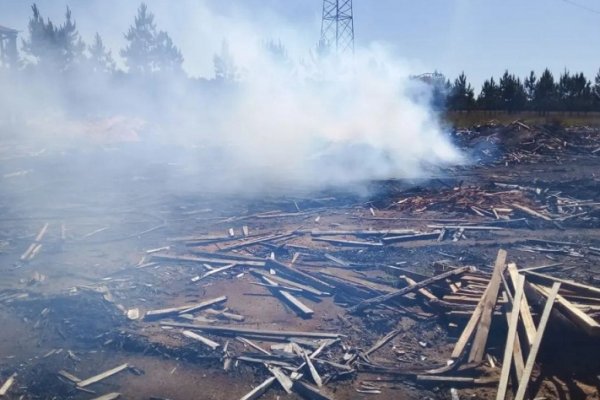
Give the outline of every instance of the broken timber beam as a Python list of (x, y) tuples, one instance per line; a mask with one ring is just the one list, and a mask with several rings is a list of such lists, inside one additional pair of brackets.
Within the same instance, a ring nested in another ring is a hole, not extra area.
[(391, 293), (386, 294), (365, 300), (348, 309), (351, 313), (355, 313), (377, 304), (383, 303), (425, 287), (431, 284), (452, 276), (460, 275), (470, 269), (470, 267), (460, 267), (422, 281)]

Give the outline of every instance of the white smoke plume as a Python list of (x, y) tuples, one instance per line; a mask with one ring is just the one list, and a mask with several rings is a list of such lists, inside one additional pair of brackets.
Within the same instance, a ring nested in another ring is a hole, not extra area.
[[(270, 39), (239, 16), (226, 18), (207, 8), (195, 6), (195, 12), (200, 18), (197, 26), (215, 26), (217, 20), (232, 30), (212, 41), (227, 40), (232, 61), (235, 66), (235, 82), (228, 83), (163, 75), (154, 79), (150, 86), (136, 79), (125, 85), (116, 78), (89, 78), (81, 74), (67, 81), (51, 82), (43, 76), (31, 76), (16, 83), (3, 79), (0, 103), (9, 114), (5, 121), (17, 137), (34, 140), (47, 146), (64, 148), (101, 145), (118, 142), (136, 142), (127, 155), (135, 163), (166, 163), (191, 176), (194, 185), (204, 185), (214, 191), (256, 193), (264, 188), (297, 186), (316, 190), (328, 187), (360, 185), (371, 180), (398, 178), (426, 178), (433, 168), (464, 162), (463, 156), (450, 142), (428, 102), (428, 87), (410, 77), (414, 72), (406, 64), (391, 57), (383, 46), (375, 44), (367, 48), (357, 48), (355, 54), (333, 59), (322, 59), (314, 54), (314, 43), (298, 39), (303, 34), (292, 35), (289, 53), (274, 55), (265, 44)], [(158, 25), (168, 7), (156, 13)], [(85, 165), (78, 164), (72, 169), (85, 170)], [(175, 42), (183, 34), (179, 32), (174, 36)]]

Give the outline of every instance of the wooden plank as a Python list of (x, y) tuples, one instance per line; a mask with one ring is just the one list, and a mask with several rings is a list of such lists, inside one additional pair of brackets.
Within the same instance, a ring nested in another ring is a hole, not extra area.
[(482, 298), (483, 306), (480, 319), (477, 328), (469, 356), (468, 361), (477, 363), (482, 361), (484, 356), (492, 318), (492, 314), (496, 304), (501, 281), (501, 277), (506, 265), (506, 261), (507, 253), (504, 249), (500, 249), (497, 256), (493, 274), (485, 294)]
[(114, 400), (118, 399), (121, 395), (121, 394), (117, 392), (113, 392), (95, 398), (91, 400)]
[(344, 336), (339, 333), (311, 332), (264, 330), (239, 327), (225, 326), (181, 323), (169, 322), (161, 322), (160, 326), (168, 326), (188, 329), (193, 330), (198, 330), (217, 333), (233, 335), (243, 335), (273, 337), (288, 338), (292, 337), (303, 338), (326, 339), (336, 339)]
[(269, 364), (265, 364), (274, 377), (275, 377), (281, 386), (286, 392), (286, 393), (291, 394), (292, 392), (293, 382), (279, 367), (271, 366), (267, 365)]
[(459, 275), (470, 269), (470, 267), (461, 267), (446, 272), (428, 279), (421, 281), (414, 285), (411, 285), (397, 291), (379, 296), (363, 301), (349, 309), (349, 311), (353, 313), (361, 311), (371, 306), (386, 302), (425, 287), (431, 284), (445, 279), (451, 276)]
[[(418, 290), (418, 293), (427, 299), (435, 301), (439, 299), (438, 298), (426, 288), (422, 288)], [(415, 285), (418, 283), (409, 277), (404, 275), (400, 277), (402, 278), (410, 285)]]
[(227, 297), (225, 296), (221, 296), (216, 298), (205, 301), (180, 311), (179, 314), (185, 314), (192, 313), (201, 309), (206, 308), (215, 304), (221, 303), (227, 301)]
[(274, 377), (269, 377), (261, 384), (239, 399), (242, 400), (255, 400), (261, 397), (275, 381), (277, 379)]
[(513, 400), (524, 400), (532, 371), (543, 337), (546, 326), (557, 295), (561, 285), (560, 283), (556, 282), (553, 285), (549, 293), (536, 333), (534, 343), (530, 350), (521, 381), (519, 383), (517, 392)]
[(266, 283), (271, 285), (274, 289), (269, 289), (274, 293), (279, 294), (291, 307), (298, 315), (304, 318), (310, 318), (315, 312), (299, 300), (289, 292), (278, 288), (279, 285), (274, 281), (270, 279), (265, 276), (260, 276)]
[(265, 261), (257, 261), (229, 259), (213, 258), (204, 257), (184, 256), (171, 255), (169, 254), (156, 253), (151, 255), (153, 259), (169, 261), (177, 261), (199, 263), (203, 264), (203, 263), (219, 265), (223, 265), (236, 264), (241, 266), (256, 267), (265, 267)]
[(60, 370), (58, 373), (58, 375), (59, 375), (73, 383), (77, 383), (81, 381), (81, 379), (68, 372), (64, 370)]
[(313, 364), (311, 359), (305, 351), (303, 351), (302, 354), (306, 364), (307, 364), (310, 373), (313, 380), (318, 387), (322, 387), (323, 383), (321, 378), (314, 365)]
[(77, 383), (77, 387), (82, 388), (98, 382), (103, 380), (124, 370), (130, 366), (126, 363), (109, 370), (102, 373), (81, 381)]
[(306, 282), (307, 281), (313, 286), (321, 290), (328, 290), (333, 289), (333, 287), (317, 278), (296, 268), (292, 268), (275, 260), (270, 259), (266, 261), (266, 267), (274, 269), (279, 271), (287, 275)]
[(291, 237), (297, 234), (295, 231), (291, 233), (279, 234), (275, 235), (271, 235), (245, 241), (231, 245), (222, 247), (218, 250), (222, 252), (229, 251), (240, 248), (262, 243), (269, 241), (281, 239)]
[(398, 335), (401, 331), (400, 329), (395, 329), (380, 339), (370, 348), (365, 352), (365, 355), (368, 356), (382, 347), (391, 340)]
[(549, 217), (529, 208), (513, 202), (512, 206), (528, 214), (547, 221), (552, 221), (552, 218)]
[[(530, 347), (533, 343), (536, 331), (535, 328), (535, 324), (533, 320), (528, 302), (526, 296), (522, 296), (521, 304), (520, 309), (520, 313), (521, 319), (523, 323), (528, 344)], [(507, 269), (509, 273), (510, 278), (514, 287), (516, 288), (517, 283), (519, 275), (519, 272), (515, 263), (509, 263)]]
[[(557, 295), (557, 299), (558, 307), (575, 324), (585, 330), (588, 334), (595, 335), (600, 335), (600, 325), (592, 318), (561, 295)], [(549, 290), (541, 285), (531, 284), (537, 291), (546, 297), (549, 295)]]
[(302, 317), (309, 318), (314, 314), (313, 310), (307, 306), (286, 290), (277, 290), (282, 297), (285, 298), (288, 303), (292, 305), (292, 306)]
[(513, 301), (510, 320), (508, 326), (508, 330), (502, 365), (501, 375), (496, 398), (498, 400), (504, 400), (506, 396), (506, 392), (508, 387), (508, 383), (513, 356), (515, 341), (517, 337), (517, 327), (520, 313), (520, 309), (523, 305), (521, 301), (523, 297), (525, 277), (519, 274), (515, 283), (515, 293)]
[(479, 321), (481, 317), (482, 312), (484, 303), (483, 300), (487, 291), (487, 288), (478, 305), (477, 305), (457, 342), (456, 342), (455, 346), (451, 355), (451, 360), (457, 360), (461, 357), (466, 346), (471, 338)]
[(255, 275), (260, 276), (264, 276), (272, 280), (274, 280), (281, 284), (286, 285), (303, 290), (304, 291), (321, 297), (324, 296), (329, 296), (330, 294), (314, 288), (310, 286), (299, 283), (282, 277), (278, 275), (271, 275), (265, 272), (257, 270), (251, 270), (250, 272)]
[(195, 304), (189, 304), (181, 306), (162, 309), (153, 310), (147, 311), (145, 315), (145, 319), (157, 319), (162, 318), (176, 314), (184, 314), (193, 312), (210, 306), (214, 304), (220, 303), (226, 301), (226, 296), (223, 296), (203, 302)]
[(323, 242), (335, 245), (343, 246), (356, 247), (382, 247), (384, 243), (376, 242), (372, 242), (352, 240), (346, 240), (329, 238), (319, 237), (315, 237), (311, 239), (316, 242)]
[(562, 287), (569, 289), (575, 292), (579, 292), (586, 293), (593, 296), (598, 297), (600, 296), (600, 289), (592, 286), (582, 284), (569, 280), (562, 279), (558, 278), (548, 275), (534, 272), (530, 271), (523, 272), (529, 277), (530, 277), (530, 281), (536, 281), (546, 283), (550, 283), (557, 282), (561, 283)]
[(188, 330), (185, 330), (181, 332), (184, 336), (202, 343), (213, 350), (216, 350), (219, 346), (220, 348), (220, 344), (200, 335), (197, 334)]
[(392, 235), (394, 236), (417, 233), (416, 231), (409, 229), (391, 229), (387, 230), (330, 230), (326, 231), (318, 230), (311, 230), (310, 232), (311, 236), (349, 236), (347, 235), (356, 236), (388, 236)]
[(0, 388), (0, 397), (6, 395), (14, 383), (17, 375), (16, 373), (13, 373), (4, 383)]
[(382, 238), (381, 241), (385, 244), (389, 244), (402, 242), (422, 240), (436, 239), (440, 236), (440, 231), (436, 231), (429, 233), (422, 233), (410, 235), (392, 236)]

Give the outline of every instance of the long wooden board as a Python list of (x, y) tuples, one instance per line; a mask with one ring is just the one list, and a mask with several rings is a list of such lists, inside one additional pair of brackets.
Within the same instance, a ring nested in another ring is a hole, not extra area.
[(513, 400), (524, 400), (532, 371), (543, 337), (548, 320), (561, 284), (557, 282), (553, 284), (553, 286), (549, 293), (537, 330), (535, 339), (533, 345), (530, 350), (522, 377), (519, 383), (517, 392)]
[(481, 362), (485, 354), (485, 348), (486, 346), (493, 313), (497, 300), (501, 282), (501, 277), (506, 265), (506, 261), (507, 253), (504, 249), (500, 249), (497, 256), (493, 273), (488, 288), (485, 294), (482, 298), (483, 304), (481, 315), (471, 350), (468, 360), (470, 362)]
[(513, 356), (515, 341), (517, 333), (517, 327), (519, 319), (520, 311), (524, 289), (525, 276), (519, 275), (517, 278), (515, 286), (515, 293), (512, 306), (511, 317), (509, 323), (507, 337), (503, 359), (500, 381), (497, 393), (496, 400), (503, 400), (505, 399)]
[(446, 272), (428, 279), (419, 282), (414, 285), (410, 285), (404, 288), (391, 293), (386, 294), (365, 300), (350, 308), (349, 311), (353, 313), (361, 311), (371, 306), (386, 302), (409, 293), (416, 291), (429, 285), (452, 276), (459, 275), (470, 269), (470, 267), (461, 267)]

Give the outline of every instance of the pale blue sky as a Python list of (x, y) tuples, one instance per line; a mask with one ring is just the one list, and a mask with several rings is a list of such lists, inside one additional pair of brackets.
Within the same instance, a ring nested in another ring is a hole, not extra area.
[[(546, 65), (557, 75), (566, 68), (573, 72), (582, 71), (592, 79), (600, 65), (600, 0), (574, 0), (580, 7), (562, 0), (354, 0), (356, 43), (362, 47), (374, 42), (382, 42), (389, 46), (396, 57), (403, 59), (424, 72), (436, 69), (453, 78), (463, 69), (478, 91), (483, 80), (491, 75), (498, 76), (506, 69), (524, 77), (532, 68), (539, 74)], [(149, 8), (156, 13), (158, 26), (169, 32), (184, 54), (186, 71), (194, 75), (207, 76), (211, 74), (212, 55), (224, 37), (235, 40), (236, 35), (231, 33), (239, 28), (238, 38), (251, 29), (261, 36), (281, 39), (298, 52), (307, 51), (309, 45), (319, 39), (321, 0), (148, 0)], [(70, 5), (84, 39), (89, 40), (97, 30), (116, 54), (124, 44), (122, 35), (133, 20), (139, 0), (37, 0), (43, 15), (60, 22), (66, 3)], [(30, 0), (0, 0), (0, 24), (25, 31), (30, 12)]]

